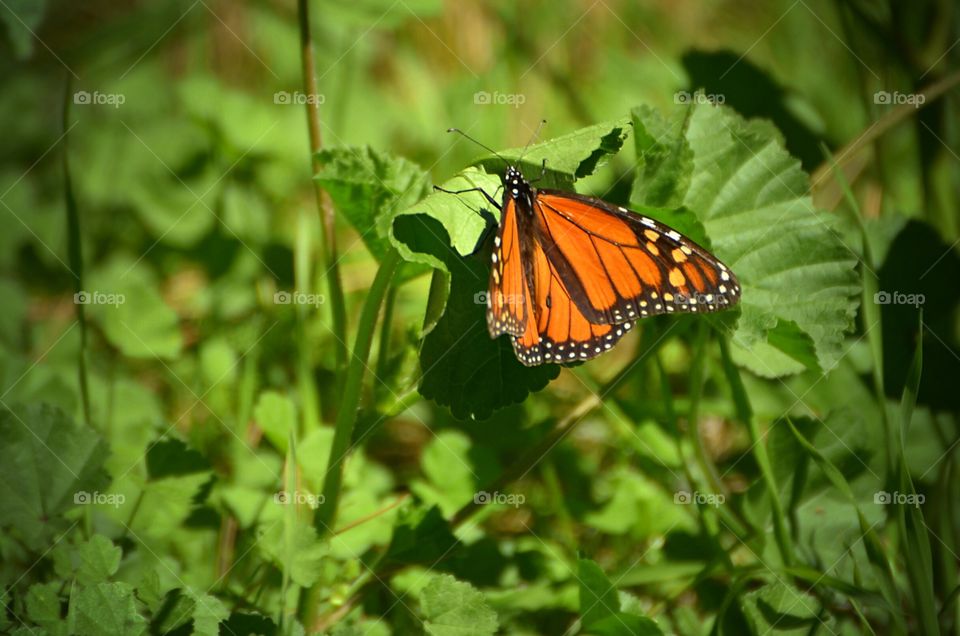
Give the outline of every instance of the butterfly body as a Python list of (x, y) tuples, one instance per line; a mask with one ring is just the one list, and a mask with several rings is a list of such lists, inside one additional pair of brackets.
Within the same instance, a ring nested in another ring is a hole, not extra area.
[(657, 221), (595, 198), (562, 191), (536, 188), (512, 165), (500, 176), (504, 190), (499, 223), (491, 256), (492, 264), (487, 301), (487, 323), (491, 338), (509, 334), (518, 359), (527, 366), (588, 360), (612, 348), (639, 319), (657, 314), (710, 312), (728, 308), (739, 301), (740, 286), (732, 272), (704, 248)]

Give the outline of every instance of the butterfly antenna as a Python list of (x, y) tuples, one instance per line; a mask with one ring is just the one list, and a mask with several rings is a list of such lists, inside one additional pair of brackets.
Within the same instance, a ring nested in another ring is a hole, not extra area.
[(536, 141), (543, 127), (546, 123), (546, 119), (542, 119), (534, 133), (523, 149), (517, 161), (518, 165), (527, 151), (533, 143), (535, 141)]
[(460, 129), (458, 128), (448, 128), (447, 133), (453, 132), (457, 133), (481, 147), (487, 150), (505, 163), (509, 165), (509, 162), (496, 151), (472, 137)]

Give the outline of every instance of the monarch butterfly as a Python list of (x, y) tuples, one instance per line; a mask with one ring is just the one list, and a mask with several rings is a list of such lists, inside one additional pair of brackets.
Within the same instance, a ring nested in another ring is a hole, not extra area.
[[(680, 312), (715, 312), (731, 307), (739, 301), (740, 285), (732, 271), (708, 251), (671, 228), (645, 216), (596, 198), (565, 191), (534, 188), (517, 166), (509, 164), (500, 178), (504, 192), (501, 204), (480, 188), (480, 192), (501, 212), (492, 252), (486, 316), (490, 338), (509, 335), (517, 358), (523, 365), (558, 364), (591, 359), (612, 348), (641, 317)], [(491, 150), (454, 127), (449, 129)], [(446, 191), (454, 195), (474, 190)]]

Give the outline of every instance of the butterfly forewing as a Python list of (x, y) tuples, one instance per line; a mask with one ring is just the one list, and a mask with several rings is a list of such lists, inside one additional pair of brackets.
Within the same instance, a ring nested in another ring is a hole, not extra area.
[(548, 256), (567, 281), (573, 300), (590, 320), (604, 324), (616, 324), (652, 315), (676, 312), (706, 312), (722, 310), (737, 303), (740, 292), (739, 284), (729, 268), (703, 248), (674, 230), (647, 217), (590, 197), (554, 191), (540, 191), (537, 195), (539, 230)]

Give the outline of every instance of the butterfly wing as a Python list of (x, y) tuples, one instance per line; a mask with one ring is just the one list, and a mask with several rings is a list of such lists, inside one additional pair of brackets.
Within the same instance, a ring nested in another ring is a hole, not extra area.
[(726, 265), (699, 245), (670, 228), (654, 220), (592, 197), (557, 191), (542, 190), (537, 193), (534, 218), (539, 240), (550, 263), (564, 283), (571, 298), (586, 318), (592, 323), (614, 325), (653, 315), (677, 312), (709, 312), (723, 310), (737, 303), (740, 295), (740, 284)]
[(633, 325), (630, 321), (619, 324), (598, 324), (588, 319), (573, 300), (564, 278), (545, 253), (543, 245), (539, 240), (534, 240), (532, 246), (532, 271), (535, 289), (531, 296), (534, 319), (528, 320), (522, 333), (513, 337), (512, 342), (517, 358), (526, 366), (535, 366), (546, 362), (559, 363), (590, 359), (611, 348)]
[(525, 332), (529, 316), (532, 312), (527, 290), (528, 285), (521, 245), (522, 238), (518, 224), (517, 209), (514, 200), (505, 198), (492, 254), (492, 264), (487, 297), (487, 323), (490, 336), (495, 338), (503, 334), (518, 336)]

